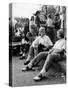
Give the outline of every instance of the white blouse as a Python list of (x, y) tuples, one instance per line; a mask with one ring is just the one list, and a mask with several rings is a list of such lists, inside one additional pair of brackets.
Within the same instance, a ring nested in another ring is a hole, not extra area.
[(42, 36), (44, 37), (39, 36), (33, 41), (32, 46), (34, 47), (38, 47), (39, 44), (41, 44), (45, 46), (46, 47), (54, 45), (53, 44), (50, 39), (47, 35)]

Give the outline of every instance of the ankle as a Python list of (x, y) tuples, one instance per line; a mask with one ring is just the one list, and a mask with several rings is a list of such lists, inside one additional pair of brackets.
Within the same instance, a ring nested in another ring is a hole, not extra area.
[(28, 65), (29, 68), (32, 68), (32, 64), (30, 62)]
[(44, 76), (46, 72), (43, 68), (40, 73), (41, 74)]
[(31, 57), (29, 54), (26, 61), (30, 61)]

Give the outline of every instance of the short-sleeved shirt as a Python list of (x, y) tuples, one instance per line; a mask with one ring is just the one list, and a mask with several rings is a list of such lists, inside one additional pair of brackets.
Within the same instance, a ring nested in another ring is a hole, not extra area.
[(58, 50), (66, 49), (66, 43), (65, 39), (61, 39), (57, 41), (56, 42), (53, 47), (55, 49), (60, 49)]
[(45, 46), (46, 47), (54, 45), (53, 44), (50, 39), (47, 35), (42, 36), (44, 37), (39, 36), (33, 41), (32, 46), (34, 47), (38, 47), (39, 44), (41, 44)]

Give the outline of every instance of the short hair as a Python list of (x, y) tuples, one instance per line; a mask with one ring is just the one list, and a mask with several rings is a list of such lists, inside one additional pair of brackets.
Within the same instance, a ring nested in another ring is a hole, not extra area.
[(39, 31), (42, 29), (46, 30), (45, 29), (44, 25), (43, 27), (42, 25), (39, 29)]
[(40, 14), (40, 11), (35, 11), (37, 12), (33, 15), (37, 16), (35, 15)]
[(59, 16), (59, 13), (56, 13), (55, 16)]
[(31, 29), (37, 30), (37, 27), (35, 25), (31, 25)]
[(35, 19), (34, 18), (34, 16), (31, 16), (31, 20)]
[(48, 17), (51, 18), (51, 14), (49, 14)]
[(63, 29), (61, 29), (57, 32), (59, 32), (61, 38), (64, 38), (64, 34)]

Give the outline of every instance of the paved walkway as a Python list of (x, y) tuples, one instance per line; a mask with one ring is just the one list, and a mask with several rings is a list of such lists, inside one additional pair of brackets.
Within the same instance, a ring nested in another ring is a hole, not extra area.
[[(66, 82), (67, 81), (60, 77), (60, 76), (57, 72), (50, 70), (49, 70), (48, 74), (48, 78), (38, 82), (35, 82), (33, 79), (34, 75), (35, 77), (39, 71), (31, 71), (23, 72), (22, 73), (21, 68), (24, 67), (24, 63), (23, 65), (24, 61), (25, 60), (19, 60), (19, 57), (14, 57), (12, 58), (13, 62), (12, 60), (13, 66), (12, 65), (13, 72), (12, 70), (13, 74), (13, 84), (14, 88), (16, 86), (28, 86), (39, 85), (43, 85), (56, 84), (62, 84)], [(50, 74), (49, 75), (49, 73), (50, 73)]]

